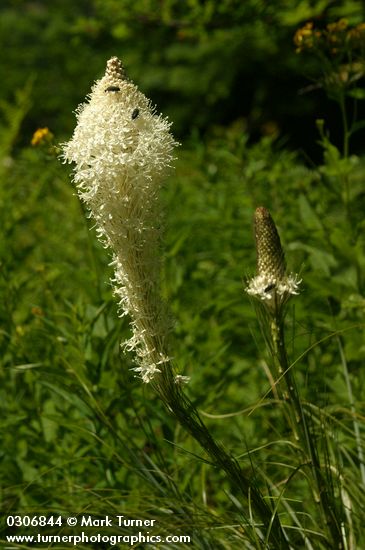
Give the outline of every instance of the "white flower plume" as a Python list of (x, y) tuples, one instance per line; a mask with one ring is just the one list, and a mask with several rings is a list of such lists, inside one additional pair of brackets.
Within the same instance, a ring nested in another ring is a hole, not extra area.
[(73, 178), (79, 194), (96, 222), (98, 236), (113, 252), (112, 264), (115, 270), (115, 292), (120, 299), (121, 315), (130, 314), (133, 336), (126, 344), (127, 349), (136, 351), (139, 365), (136, 370), (145, 382), (149, 382), (168, 359), (166, 348), (166, 335), (169, 330), (168, 316), (159, 297), (159, 230), (160, 216), (158, 196), (163, 177), (171, 165), (173, 148), (177, 145), (169, 131), (170, 125), (166, 118), (156, 114), (150, 102), (125, 75), (122, 65), (118, 58), (114, 57), (108, 61), (105, 76), (95, 83), (86, 103), (76, 109), (77, 125), (71, 140), (63, 145), (63, 157), (66, 162), (75, 163)]

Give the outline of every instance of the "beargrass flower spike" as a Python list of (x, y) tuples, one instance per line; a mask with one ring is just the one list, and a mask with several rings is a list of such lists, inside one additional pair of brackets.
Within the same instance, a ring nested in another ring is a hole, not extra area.
[(286, 266), (284, 254), (281, 244), (279, 235), (274, 222), (268, 210), (264, 207), (258, 207), (255, 212), (254, 219), (254, 225), (257, 259), (256, 276), (250, 280), (246, 289), (247, 293), (261, 299), (271, 310), (281, 306), (292, 295), (298, 294), (300, 281), (297, 275), (286, 275)]
[(64, 162), (75, 163), (73, 177), (78, 193), (96, 224), (98, 237), (113, 253), (112, 263), (115, 273), (113, 283), (120, 307), (121, 315), (130, 315), (133, 336), (125, 344), (126, 349), (136, 352), (138, 366), (134, 368), (145, 382), (150, 382), (168, 361), (166, 336), (170, 328), (169, 317), (159, 296), (159, 246), (161, 218), (158, 195), (163, 178), (169, 170), (173, 157), (173, 149), (177, 144), (170, 132), (170, 123), (155, 111), (151, 103), (126, 76), (123, 66), (117, 57), (113, 57), (107, 63), (105, 75), (95, 83), (86, 102), (76, 109), (77, 125), (70, 141), (62, 145)]
[(328, 487), (328, 478), (319, 458), (310, 427), (299, 393), (294, 370), (294, 364), (290, 362), (285, 341), (285, 308), (283, 307), (290, 296), (298, 294), (300, 281), (297, 275), (287, 275), (284, 254), (275, 224), (268, 210), (263, 207), (258, 207), (255, 212), (254, 219), (254, 225), (257, 254), (257, 272), (255, 277), (250, 281), (246, 291), (260, 300), (259, 304), (265, 306), (257, 308), (259, 321), (262, 327), (263, 335), (268, 347), (270, 361), (269, 366), (271, 370), (271, 380), (275, 381), (276, 394), (280, 397), (279, 402), (285, 403), (284, 410), (288, 425), (291, 429), (295, 443), (304, 455), (301, 459), (302, 464), (309, 467), (313, 484), (312, 490), (314, 497), (320, 504), (323, 520), (330, 529), (332, 538), (336, 543), (336, 548), (346, 548), (341, 544), (337, 544), (342, 538), (341, 524), (337, 516), (337, 511), (333, 503), (332, 487)]
[(168, 170), (173, 158), (173, 149), (177, 145), (169, 131), (170, 125), (165, 118), (156, 115), (149, 101), (126, 76), (120, 61), (115, 57), (108, 61), (105, 76), (94, 84), (87, 102), (76, 109), (77, 125), (71, 140), (63, 145), (63, 157), (66, 162), (75, 163), (74, 180), (80, 197), (85, 203), (96, 224), (99, 237), (113, 251), (114, 279), (115, 291), (119, 298), (122, 315), (130, 314), (133, 336), (125, 345), (136, 353), (138, 362), (136, 370), (145, 382), (149, 382), (174, 418), (197, 440), (215, 466), (225, 472), (233, 487), (241, 492), (249, 509), (245, 517), (258, 517), (252, 523), (255, 540), (261, 539), (264, 548), (290, 550), (278, 515), (261, 493), (254, 479), (243, 471), (238, 461), (227, 452), (215, 440), (201, 418), (197, 409), (182, 389), (188, 377), (174, 374), (167, 348), (166, 336), (170, 327), (169, 318), (159, 297), (159, 275), (158, 250), (161, 219), (158, 196), (163, 177)]

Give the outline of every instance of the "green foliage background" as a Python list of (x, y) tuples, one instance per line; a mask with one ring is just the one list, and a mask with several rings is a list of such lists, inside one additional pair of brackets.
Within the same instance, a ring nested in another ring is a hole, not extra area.
[[(108, 255), (98, 243), (69, 182), (68, 169), (57, 162), (48, 147), (31, 147), (31, 136), (38, 127), (48, 126), (59, 143), (71, 134), (75, 121), (72, 112), (104, 70), (106, 59), (115, 54), (123, 60), (130, 76), (174, 123), (174, 132), (182, 142), (175, 169), (164, 190), (165, 236), (163, 291), (175, 319), (173, 342), (175, 360), (183, 373), (191, 376), (189, 393), (215, 435), (250, 471), (252, 458), (245, 453), (249, 448), (268, 477), (279, 483), (264, 446), (284, 436), (280, 418), (271, 402), (262, 407), (261, 397), (269, 390), (264, 345), (252, 306), (244, 290), (246, 278), (255, 272), (255, 255), (251, 224), (255, 206), (268, 206), (279, 228), (290, 270), (301, 272), (303, 291), (292, 303), (288, 323), (288, 343), (292, 361), (300, 358), (295, 370), (303, 398), (329, 409), (341, 426), (332, 438), (342, 451), (343, 464), (357, 464), (348, 412), (349, 396), (343, 376), (344, 357), (349, 370), (359, 419), (364, 417), (364, 264), (364, 133), (358, 138), (356, 154), (344, 159), (339, 150), (340, 118), (322, 90), (298, 95), (308, 82), (302, 74), (312, 70), (314, 61), (297, 57), (292, 40), (295, 29), (309, 19), (324, 23), (345, 15), (354, 25), (365, 19), (363, 2), (259, 1), (141, 0), (45, 1), (4, 0), (0, 8), (1, 93), (0, 134), (0, 268), (0, 404), (1, 512), (121, 514), (157, 519), (161, 532), (171, 532), (171, 521), (179, 532), (191, 534), (198, 548), (242, 548), (244, 535), (236, 526), (237, 504), (223, 478), (195, 456), (201, 452), (130, 370), (133, 358), (120, 353), (120, 343), (129, 332), (127, 319), (119, 319), (109, 280), (111, 274)], [(324, 115), (335, 144), (323, 139), (320, 146), (314, 119)], [(360, 498), (357, 480), (348, 473), (353, 499)], [(351, 192), (345, 201), (344, 177)], [(303, 498), (297, 486), (292, 498)], [(251, 416), (245, 413), (259, 402)]]

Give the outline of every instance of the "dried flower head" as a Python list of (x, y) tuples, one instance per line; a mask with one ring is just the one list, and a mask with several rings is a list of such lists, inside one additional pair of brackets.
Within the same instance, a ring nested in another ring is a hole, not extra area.
[(160, 216), (158, 194), (162, 180), (173, 160), (173, 148), (177, 145), (170, 132), (170, 123), (155, 111), (150, 102), (126, 76), (123, 66), (118, 58), (114, 57), (108, 61), (105, 74), (93, 87), (87, 103), (81, 105), (76, 109), (77, 125), (71, 140), (63, 145), (63, 157), (65, 161), (75, 163), (73, 178), (79, 194), (96, 222), (98, 236), (113, 252), (112, 264), (115, 270), (114, 285), (121, 309), (121, 315), (130, 314), (133, 334), (125, 347), (136, 352), (139, 366), (135, 369), (145, 382), (149, 382), (168, 359), (166, 348), (166, 335), (169, 329), (169, 319), (159, 297), (159, 264), (158, 257)]
[(250, 280), (246, 290), (248, 294), (258, 297), (266, 303), (271, 309), (279, 307), (287, 300), (290, 295), (299, 293), (298, 290), (300, 281), (297, 275), (287, 275), (284, 254), (275, 224), (268, 210), (263, 207), (258, 207), (255, 212), (254, 223), (257, 258), (257, 263), (256, 276)]

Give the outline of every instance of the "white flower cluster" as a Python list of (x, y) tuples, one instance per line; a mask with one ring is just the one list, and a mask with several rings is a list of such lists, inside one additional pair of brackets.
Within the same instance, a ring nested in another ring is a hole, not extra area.
[(80, 197), (86, 204), (91, 216), (95, 219), (98, 235), (106, 247), (110, 247), (113, 252), (114, 279), (115, 291), (119, 298), (122, 315), (129, 314), (132, 320), (133, 337), (125, 344), (127, 348), (136, 352), (139, 365), (136, 370), (145, 382), (149, 382), (160, 369), (160, 365), (168, 360), (166, 352), (165, 338), (169, 328), (169, 321), (158, 294), (159, 282), (159, 217), (158, 194), (162, 180), (173, 159), (172, 150), (177, 145), (169, 131), (170, 125), (166, 118), (156, 114), (150, 102), (126, 76), (119, 60), (114, 57), (108, 61), (105, 76), (94, 85), (86, 103), (76, 109), (77, 125), (71, 140), (63, 145), (63, 157), (66, 162), (75, 163), (74, 180)]
[(286, 298), (290, 295), (299, 295), (299, 286), (301, 281), (296, 274), (285, 276), (282, 279), (278, 280), (267, 274), (260, 274), (251, 279), (246, 289), (247, 293), (268, 302), (272, 302), (277, 296), (284, 300)]

